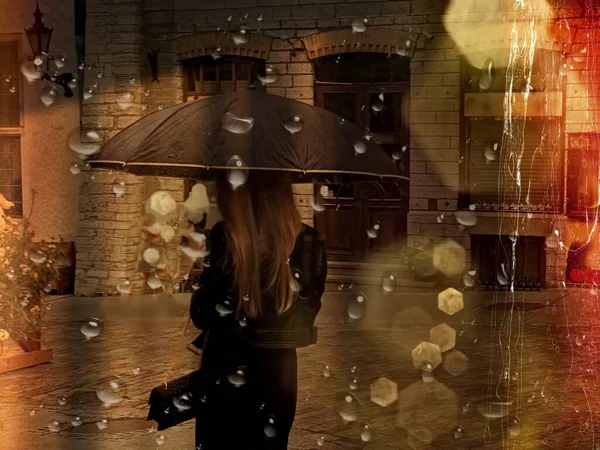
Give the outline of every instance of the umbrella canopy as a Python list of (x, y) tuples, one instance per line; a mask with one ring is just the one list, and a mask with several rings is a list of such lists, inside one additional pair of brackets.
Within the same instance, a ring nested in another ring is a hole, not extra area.
[(338, 175), (347, 181), (408, 179), (399, 171), (397, 162), (359, 128), (326, 110), (279, 96), (253, 91), (220, 95), (174, 106), (151, 114), (139, 120), (105, 143), (99, 153), (89, 159), (91, 166), (128, 171), (133, 174), (204, 179), (214, 178), (219, 169), (241, 170), (284, 171), (292, 174), (295, 181), (331, 180)]

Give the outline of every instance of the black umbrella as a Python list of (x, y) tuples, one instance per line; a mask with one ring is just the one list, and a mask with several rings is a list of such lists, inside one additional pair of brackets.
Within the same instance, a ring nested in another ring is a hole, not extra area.
[(135, 174), (202, 179), (212, 178), (219, 169), (266, 170), (286, 171), (296, 175), (294, 181), (332, 180), (338, 176), (347, 181), (408, 179), (399, 171), (397, 162), (358, 127), (323, 109), (282, 97), (254, 91), (246, 91), (240, 93), (221, 95), (178, 105), (153, 113), (139, 120), (108, 141), (99, 153), (88, 160), (92, 166), (122, 170)]

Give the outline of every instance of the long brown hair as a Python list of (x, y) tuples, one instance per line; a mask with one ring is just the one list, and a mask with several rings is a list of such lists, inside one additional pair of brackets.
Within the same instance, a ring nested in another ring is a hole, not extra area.
[[(274, 299), (277, 314), (282, 314), (292, 306), (294, 299), (293, 281), (288, 258), (294, 247), (296, 238), (301, 228), (301, 219), (295, 204), (291, 183), (281, 174), (252, 172), (244, 185), (233, 188), (227, 180), (225, 175), (219, 177), (217, 183), (217, 200), (225, 225), (234, 263), (234, 274), (239, 298), (237, 312), (238, 317), (244, 314), (252, 318), (260, 317), (263, 312), (262, 297), (268, 296)], [(261, 265), (266, 270), (267, 280), (261, 287)]]

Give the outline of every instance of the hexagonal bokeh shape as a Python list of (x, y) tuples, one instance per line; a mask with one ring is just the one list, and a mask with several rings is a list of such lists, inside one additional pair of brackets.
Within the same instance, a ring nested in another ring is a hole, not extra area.
[(468, 364), (468, 358), (461, 352), (457, 350), (453, 349), (444, 354), (442, 366), (448, 373), (454, 376), (460, 375), (467, 370)]
[(431, 372), (442, 363), (442, 356), (440, 347), (438, 345), (428, 342), (422, 342), (414, 348), (411, 354), (414, 366), (420, 370)]
[(445, 352), (453, 348), (454, 348), (456, 340), (456, 330), (451, 327), (445, 323), (443, 323), (434, 327), (430, 329), (430, 342), (439, 346), (442, 352)]
[(443, 291), (438, 294), (438, 308), (444, 312), (449, 315), (453, 315), (458, 312), (462, 310), (464, 306), (463, 298), (463, 294), (454, 288), (450, 287)]
[[(401, 390), (398, 395), (398, 402), (397, 425), (411, 435), (415, 440), (426, 444), (432, 442), (439, 436), (451, 430), (456, 424), (459, 408), (458, 397), (453, 391), (438, 381), (426, 382), (418, 381)], [(414, 433), (417, 429), (420, 433)]]
[(463, 273), (465, 269), (467, 257), (465, 248), (454, 240), (450, 239), (435, 245), (433, 252), (433, 263), (438, 273), (441, 273), (449, 277), (456, 276)]
[(388, 406), (397, 400), (398, 396), (397, 384), (394, 382), (384, 377), (382, 377), (374, 381), (370, 386), (370, 397), (373, 402), (383, 407), (387, 407)]

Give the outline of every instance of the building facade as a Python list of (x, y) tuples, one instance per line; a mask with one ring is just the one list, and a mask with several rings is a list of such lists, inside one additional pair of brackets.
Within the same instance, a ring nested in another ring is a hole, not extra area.
[[(87, 0), (85, 71), (83, 75), (83, 126), (103, 126), (109, 138), (148, 113), (176, 104), (223, 92), (256, 89), (326, 108), (374, 133), (391, 158), (410, 178), (410, 183), (382, 187), (328, 186), (323, 197), (324, 211), (313, 210), (313, 197), (321, 195), (320, 186), (299, 185), (294, 188), (302, 218), (326, 234), (335, 273), (355, 274), (374, 265), (379, 272), (399, 266), (398, 252), (404, 245), (452, 239), (465, 251), (458, 253), (464, 267), (476, 268), (480, 285), (500, 285), (512, 265), (512, 248), (517, 252), (515, 279), (518, 288), (535, 288), (567, 281), (568, 247), (583, 245), (593, 233), (597, 207), (597, 122), (593, 65), (596, 33), (584, 7), (552, 9), (542, 0), (531, 8), (515, 12), (512, 2), (501, 0), (446, 1), (440, 0), (361, 1), (321, 0)], [(142, 290), (142, 279), (134, 274), (141, 241), (142, 202), (156, 189), (168, 189), (179, 203), (185, 199), (190, 181), (140, 177), (101, 171), (87, 171), (59, 182), (52, 174), (66, 171), (64, 139), (54, 126), (39, 138), (23, 138), (23, 179), (35, 183), (51, 182), (65, 196), (49, 195), (45, 202), (36, 198), (33, 217), (56, 216), (41, 228), (74, 237), (77, 250), (77, 294), (86, 295), (115, 293), (118, 280), (129, 279)], [(44, 177), (38, 176), (25, 154), (36, 155), (43, 144), (55, 158), (43, 158)], [(56, 109), (39, 108), (31, 115), (49, 114), (38, 123), (66, 120)], [(593, 249), (578, 266), (597, 267)], [(533, 21), (540, 31), (534, 42), (525, 25)], [(47, 5), (62, 21), (69, 14)], [(116, 197), (113, 186), (122, 185), (125, 195)], [(177, 248), (171, 248), (170, 261), (177, 263)], [(533, 61), (525, 50), (535, 48)], [(27, 111), (22, 129), (28, 130)]]

